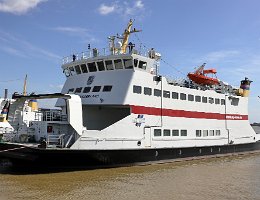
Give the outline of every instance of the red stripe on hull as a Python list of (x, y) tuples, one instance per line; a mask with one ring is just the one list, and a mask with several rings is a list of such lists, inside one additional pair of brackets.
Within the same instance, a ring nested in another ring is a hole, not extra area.
[(165, 109), (150, 107), (139, 106), (131, 105), (132, 113), (137, 114), (143, 114), (159, 116), (162, 114), (162, 116), (176, 117), (193, 118), (205, 119), (209, 119), (226, 120), (224, 119), (231, 120), (248, 120), (248, 115), (228, 114), (227, 115), (218, 113), (210, 113), (191, 111), (179, 110)]

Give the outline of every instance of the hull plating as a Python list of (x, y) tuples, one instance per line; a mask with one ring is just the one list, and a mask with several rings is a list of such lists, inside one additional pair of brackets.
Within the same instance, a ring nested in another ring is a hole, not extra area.
[(1, 158), (7, 158), (15, 165), (29, 165), (47, 167), (53, 166), (68, 167), (72, 166), (83, 167), (109, 167), (142, 164), (153, 162), (168, 162), (177, 159), (194, 157), (211, 156), (225, 154), (246, 152), (260, 150), (260, 141), (255, 143), (226, 145), (222, 146), (201, 147), (179, 148), (171, 148), (149, 149), (137, 149), (129, 150), (131, 149), (109, 150), (86, 150), (52, 149), (43, 149), (8, 143), (0, 143), (0, 154)]

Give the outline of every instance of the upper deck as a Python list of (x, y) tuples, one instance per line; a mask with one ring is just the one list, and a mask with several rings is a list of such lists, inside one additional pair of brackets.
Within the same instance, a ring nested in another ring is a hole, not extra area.
[[(159, 62), (161, 59), (161, 55), (152, 48), (149, 50), (140, 48), (136, 49), (137, 45), (128, 41), (130, 34), (139, 31), (135, 29), (131, 29), (132, 25), (131, 19), (122, 36), (112, 36), (108, 37), (109, 41), (109, 47), (101, 49), (93, 48), (92, 50), (89, 45), (88, 51), (64, 57), (62, 61), (62, 66), (63, 72), (67, 78), (67, 81), (63, 89), (62, 93), (79, 93), (84, 86), (78, 86), (78, 84), (82, 79), (89, 80), (93, 77), (97, 76), (101, 79), (112, 79), (119, 78), (116, 76), (122, 76), (121, 72), (140, 71), (151, 74), (155, 77), (154, 81), (162, 80), (158, 74), (159, 68)], [(226, 94), (236, 96), (248, 96), (249, 87), (251, 82), (247, 78), (241, 82), (240, 90), (238, 87), (233, 87), (230, 85), (218, 80), (218, 84), (213, 85), (199, 84), (186, 77), (181, 80), (177, 80), (166, 78), (168, 83), (166, 84), (201, 90), (213, 90), (217, 93)], [(74, 88), (79, 88), (78, 90)]]
[(114, 70), (129, 70), (134, 69), (146, 71), (152, 73), (158, 68), (159, 64), (158, 60), (148, 55), (149, 51), (147, 54), (143, 54), (134, 49), (126, 53), (110, 53), (106, 54), (106, 52), (100, 53), (96, 49), (92, 49), (94, 50), (78, 54), (72, 55), (64, 58), (62, 68), (64, 73), (66, 77), (87, 73), (96, 72), (102, 72)]

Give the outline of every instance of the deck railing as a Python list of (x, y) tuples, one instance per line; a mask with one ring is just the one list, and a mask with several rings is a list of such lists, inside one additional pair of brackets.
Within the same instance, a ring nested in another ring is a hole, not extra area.
[(67, 115), (61, 113), (63, 112), (59, 111), (55, 110), (56, 111), (42, 111), (43, 116), (42, 120), (43, 118), (43, 121), (67, 121)]
[(79, 53), (77, 53), (67, 56), (62, 59), (62, 64), (64, 64), (71, 63), (71, 62), (80, 60), (85, 59), (101, 56), (115, 55), (130, 54), (135, 54), (139, 55), (144, 56), (146, 57), (148, 54), (149, 53), (145, 50), (141, 48), (137, 49), (133, 49), (131, 52), (127, 51), (127, 53), (121, 53), (120, 51), (116, 51), (112, 52), (109, 48), (95, 49), (97, 48), (93, 49)]

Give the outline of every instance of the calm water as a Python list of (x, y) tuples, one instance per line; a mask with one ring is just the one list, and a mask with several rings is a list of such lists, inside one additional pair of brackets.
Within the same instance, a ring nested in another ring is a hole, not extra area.
[(0, 172), (0, 200), (12, 199), (17, 199), (21, 200), (28, 199), (60, 199), (64, 200), (71, 199), (89, 199), (93, 200), (114, 199), (145, 199), (143, 200), (165, 199), (204, 200), (235, 199), (260, 200), (260, 153), (254, 155), (238, 156), (192, 161), (177, 162), (169, 164), (161, 164), (146, 166), (125, 167), (112, 169), (104, 169), (68, 172), (37, 174), (24, 174), (2, 168)]

